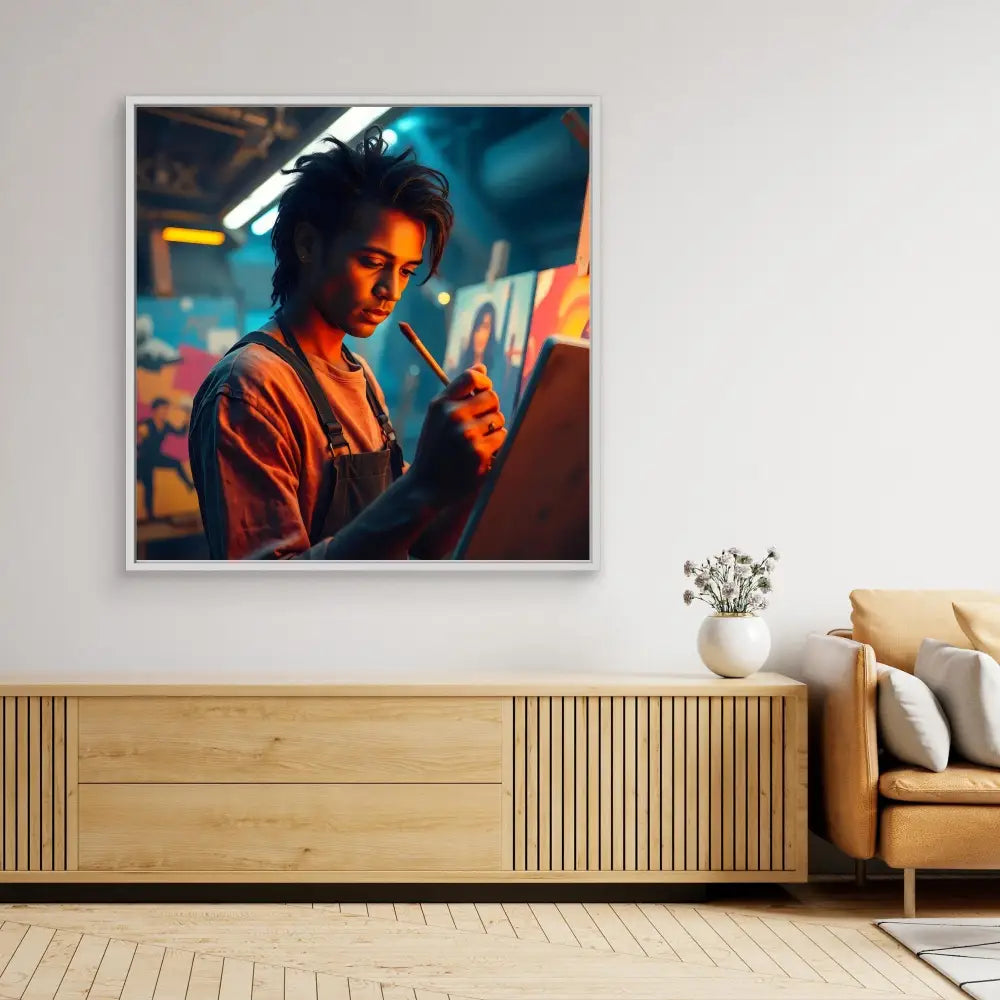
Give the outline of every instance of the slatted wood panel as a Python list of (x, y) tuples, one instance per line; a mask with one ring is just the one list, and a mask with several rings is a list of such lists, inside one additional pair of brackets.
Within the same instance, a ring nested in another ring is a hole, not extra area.
[(514, 697), (507, 740), (513, 748), (510, 781), (515, 805), (510, 840), (514, 871), (579, 871), (798, 872), (804, 857), (804, 707), (800, 698), (724, 696), (646, 697), (637, 696), (553, 697)]
[(75, 857), (70, 845), (75, 845), (75, 699), (51, 696), (8, 696), (0, 698), (0, 744), (3, 753), (0, 780), (3, 789), (0, 819), (0, 871), (62, 871), (75, 869)]

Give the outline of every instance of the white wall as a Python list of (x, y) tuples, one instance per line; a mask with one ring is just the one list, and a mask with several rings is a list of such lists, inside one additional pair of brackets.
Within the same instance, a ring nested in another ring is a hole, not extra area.
[[(349, 671), (469, 675), (516, 666), (679, 672), (699, 669), (693, 647), (701, 612), (681, 605), (682, 562), (729, 545), (782, 551), (771, 621), (777, 667), (793, 660), (807, 632), (846, 623), (851, 586), (995, 586), (997, 581), (998, 245), (1000, 229), (999, 6), (994, 0), (872, 0), (580, 3), (527, 1), (354, 4), (297, 0), (284, 20), (273, 3), (38, 0), (5, 8), (3, 39), (3, 351), (0, 378), (3, 561), (0, 573), (0, 675), (5, 679), (334, 679)], [(317, 94), (550, 95), (592, 93), (603, 100), (602, 311), (594, 330), (605, 342), (602, 387), (604, 566), (598, 575), (124, 574), (123, 98), (127, 94)]]

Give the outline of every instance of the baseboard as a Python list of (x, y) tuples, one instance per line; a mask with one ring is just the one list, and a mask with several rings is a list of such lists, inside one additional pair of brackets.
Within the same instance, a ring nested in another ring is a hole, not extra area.
[[(550, 902), (625, 902), (696, 903), (705, 902), (724, 887), (701, 884), (647, 884), (625, 883), (591, 884), (435, 884), (409, 883), (275, 884), (271, 883), (231, 884), (177, 883), (167, 884), (78, 883), (74, 884), (0, 884), (0, 903), (237, 903), (320, 903), (343, 902), (391, 903)], [(771, 891), (771, 886), (761, 885), (761, 891)]]

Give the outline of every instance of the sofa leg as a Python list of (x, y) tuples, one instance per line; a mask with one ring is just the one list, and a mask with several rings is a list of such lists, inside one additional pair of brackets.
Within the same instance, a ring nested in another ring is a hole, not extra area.
[(867, 882), (867, 862), (863, 859), (855, 859), (855, 881), (857, 886), (862, 888), (866, 886)]
[(907, 867), (904, 871), (904, 917), (913, 919), (916, 915), (916, 869)]

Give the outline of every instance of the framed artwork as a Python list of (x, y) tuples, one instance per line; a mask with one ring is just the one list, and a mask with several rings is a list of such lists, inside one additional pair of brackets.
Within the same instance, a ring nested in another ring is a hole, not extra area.
[[(125, 363), (126, 571), (340, 571), (593, 570), (599, 568), (599, 338), (591, 320), (599, 286), (599, 103), (594, 99), (222, 98), (162, 96), (126, 99)], [(585, 339), (591, 348), (566, 405), (579, 414), (576, 455), (591, 455), (586, 477), (578, 457), (572, 503), (546, 461), (534, 462), (517, 439), (521, 404), (538, 408), (530, 425), (535, 448), (545, 439), (543, 412), (559, 413), (561, 435), (574, 425), (555, 398), (561, 377), (552, 372), (525, 394), (543, 346), (549, 337)], [(532, 509), (553, 511), (583, 528), (572, 551), (548, 544), (544, 557), (533, 552), (462, 559), (459, 539), (478, 527), (486, 497), (513, 495), (491, 488), (506, 466), (519, 469), (518, 509), (502, 512), (512, 523)], [(401, 335), (401, 323), (417, 333), (417, 346)], [(583, 404), (588, 363), (591, 395)], [(520, 462), (505, 462), (520, 447)]]

